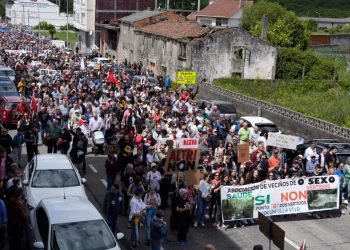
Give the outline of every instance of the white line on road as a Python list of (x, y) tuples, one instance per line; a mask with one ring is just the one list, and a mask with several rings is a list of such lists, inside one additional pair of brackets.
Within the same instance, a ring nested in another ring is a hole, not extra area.
[(91, 164), (88, 164), (88, 165), (92, 171), (92, 172), (97, 173), (98, 173), (97, 169)]
[(285, 238), (285, 242), (286, 242), (291, 246), (296, 249), (300, 249), (300, 246), (299, 246), (294, 242), (286, 237)]
[(100, 179), (100, 180), (105, 187), (107, 187), (107, 183), (105, 179)]

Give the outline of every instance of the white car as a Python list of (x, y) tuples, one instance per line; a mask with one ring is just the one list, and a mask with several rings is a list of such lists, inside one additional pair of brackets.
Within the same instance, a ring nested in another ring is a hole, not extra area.
[(80, 197), (57, 197), (44, 199), (40, 202), (36, 208), (30, 211), (29, 216), (29, 240), (33, 249), (49, 249), (72, 250), (89, 250), (98, 249), (121, 250), (113, 234), (104, 219), (94, 206), (87, 199)]
[(1, 67), (0, 70), (4, 74), (8, 77), (13, 81), (15, 80), (15, 78), (16, 74), (15, 74), (14, 70), (8, 67)]
[(42, 199), (54, 197), (75, 196), (87, 197), (84, 186), (86, 180), (80, 176), (78, 171), (67, 156), (62, 154), (40, 154), (35, 156), (27, 165), (23, 173), (23, 179), (24, 191), (26, 195), (28, 207), (30, 209), (35, 208)]
[(282, 133), (276, 124), (270, 120), (266, 118), (257, 116), (243, 116), (236, 120), (235, 120), (233, 125), (231, 128), (231, 129), (235, 129), (235, 126), (240, 123), (241, 120), (243, 120), (247, 122), (248, 124), (248, 128), (250, 128), (252, 130), (255, 125), (258, 127), (258, 131), (260, 132), (264, 129), (268, 131), (269, 132), (278, 133)]
[(95, 67), (96, 64), (101, 64), (101, 65), (105, 64), (109, 64), (110, 62), (111, 61), (107, 58), (101, 57), (96, 57), (94, 58), (90, 61), (88, 62), (87, 67)]

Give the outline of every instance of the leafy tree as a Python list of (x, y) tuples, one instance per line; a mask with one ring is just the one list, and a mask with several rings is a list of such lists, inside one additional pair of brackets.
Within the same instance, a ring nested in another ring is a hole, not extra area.
[[(299, 49), (304, 50), (308, 47), (309, 34), (306, 32), (304, 27), (301, 21), (296, 17), (294, 13), (290, 12), (287, 12), (275, 22), (269, 25), (268, 30), (268, 41), (273, 45), (279, 47), (290, 47)], [(259, 36), (261, 33), (262, 22), (260, 21), (250, 30), (254, 35)]]
[(257, 23), (261, 21), (264, 14), (268, 17), (268, 23), (271, 24), (275, 23), (279, 19), (287, 13), (287, 10), (283, 8), (283, 7), (276, 3), (269, 2), (265, 0), (264, 1), (260, 1), (252, 5), (245, 8), (244, 8), (240, 23), (240, 27), (246, 30), (250, 30), (257, 25)]
[(32, 28), (38, 30), (40, 28), (42, 30), (48, 30), (49, 28), (52, 24), (50, 24), (46, 21), (42, 21), (37, 25)]
[(0, 0), (0, 15), (3, 19), (4, 18), (6, 14), (5, 5), (5, 1), (4, 0)]
[(56, 34), (56, 29), (54, 25), (50, 24), (49, 23), (48, 30), (48, 31), (51, 36), (52, 41), (54, 37), (55, 32)]
[(309, 21), (305, 21), (304, 24), (305, 27), (307, 31), (312, 32), (316, 32), (318, 27), (317, 21), (315, 20), (307, 20)]

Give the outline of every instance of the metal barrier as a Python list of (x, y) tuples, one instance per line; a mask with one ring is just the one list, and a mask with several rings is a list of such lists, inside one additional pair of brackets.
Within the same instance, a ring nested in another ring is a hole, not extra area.
[(329, 122), (323, 120), (308, 116), (298, 112), (276, 105), (248, 96), (234, 92), (228, 90), (211, 84), (202, 82), (198, 85), (205, 89), (226, 97), (231, 98), (234, 100), (240, 101), (245, 103), (281, 116), (301, 123), (309, 126), (326, 132), (345, 139), (350, 139), (350, 129), (345, 128)]

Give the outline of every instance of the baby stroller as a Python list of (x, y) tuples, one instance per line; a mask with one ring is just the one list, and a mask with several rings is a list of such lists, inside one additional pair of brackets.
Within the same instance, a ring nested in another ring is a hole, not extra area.
[(104, 152), (103, 147), (104, 149), (105, 139), (104, 135), (102, 131), (95, 131), (93, 132), (92, 141), (93, 143), (92, 152), (96, 154), (103, 154)]

